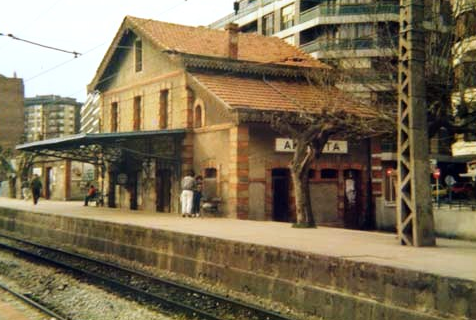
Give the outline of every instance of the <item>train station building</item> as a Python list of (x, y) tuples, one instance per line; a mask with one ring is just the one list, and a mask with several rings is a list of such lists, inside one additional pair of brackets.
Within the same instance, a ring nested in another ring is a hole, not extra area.
[[(370, 108), (354, 101), (334, 87), (313, 82), (309, 79), (326, 77), (329, 67), (278, 38), (239, 33), (236, 25), (231, 25), (224, 31), (178, 25), (126, 16), (88, 88), (92, 92), (100, 93), (100, 133), (79, 135), (23, 145), (20, 149), (48, 155), (65, 156), (97, 165), (102, 168), (102, 188), (108, 206), (160, 212), (179, 212), (180, 180), (184, 172), (191, 169), (204, 178), (204, 194), (206, 198), (218, 199), (220, 212), (224, 216), (241, 219), (285, 221), (295, 221), (295, 213), (292, 184), (288, 166), (292, 158), (293, 142), (271, 128), (269, 120), (272, 113), (318, 114), (324, 110), (343, 110), (351, 114), (364, 117), (373, 114)], [(332, 137), (319, 160), (314, 162), (309, 176), (313, 210), (318, 224), (358, 228), (374, 216), (375, 198), (381, 195), (380, 159), (370, 157), (379, 147), (375, 140), (349, 141)]]

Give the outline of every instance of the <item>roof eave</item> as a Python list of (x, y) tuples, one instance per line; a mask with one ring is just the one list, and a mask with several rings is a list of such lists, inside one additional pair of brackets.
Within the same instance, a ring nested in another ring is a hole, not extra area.
[(121, 140), (126, 139), (147, 138), (145, 137), (164, 135), (184, 135), (187, 131), (187, 129), (168, 129), (166, 130), (134, 131), (130, 132), (99, 133), (82, 133), (64, 137), (48, 139), (17, 145), (15, 149), (21, 151), (33, 151), (38, 148), (58, 145), (57, 146), (77, 143), (77, 146), (93, 144), (99, 141), (119, 139)]
[(254, 61), (233, 59), (221, 57), (193, 54), (181, 52), (174, 50), (164, 50), (164, 52), (168, 54), (179, 55), (186, 69), (195, 69), (193, 68), (226, 71), (231, 71), (250, 74), (264, 74), (280, 76), (295, 77), (299, 77), (304, 76), (310, 72), (323, 70), (328, 71), (328, 69), (304, 66), (286, 65), (268, 62), (258, 62)]
[(97, 90), (103, 76), (114, 55), (121, 40), (128, 30), (132, 31), (137, 35), (144, 39), (149, 39), (152, 44), (156, 46), (159, 50), (165, 48), (159, 46), (156, 42), (150, 39), (149, 35), (140, 28), (140, 26), (135, 23), (130, 16), (126, 16), (123, 21), (107, 51), (102, 60), (91, 83), (87, 85), (87, 89), (88, 93), (90, 93)]

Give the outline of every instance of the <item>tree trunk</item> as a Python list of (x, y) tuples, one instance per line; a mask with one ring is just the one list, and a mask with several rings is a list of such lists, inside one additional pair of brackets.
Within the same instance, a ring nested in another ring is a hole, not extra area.
[(293, 160), (290, 165), (290, 169), (293, 182), (296, 208), (296, 222), (295, 227), (306, 228), (313, 228), (317, 226), (313, 215), (310, 197), (310, 190), (308, 181), (308, 177), (311, 163), (313, 161), (314, 149), (308, 147), (308, 144), (303, 141), (296, 140), (296, 149)]
[[(300, 174), (291, 170), (291, 174), (293, 182), (294, 188), (297, 221), (296, 222), (295, 227), (310, 228), (316, 227), (316, 223), (312, 212), (312, 208), (310, 200), (310, 191), (307, 174), (307, 173), (305, 175), (303, 170)], [(304, 171), (308, 173), (309, 169)]]

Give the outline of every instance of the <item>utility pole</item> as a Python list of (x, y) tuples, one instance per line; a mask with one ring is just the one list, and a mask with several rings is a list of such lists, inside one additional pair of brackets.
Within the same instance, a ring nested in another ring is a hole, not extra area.
[(425, 89), (425, 40), (423, 27), (424, 13), (424, 0), (400, 0), (400, 27), (399, 50), (399, 84), (398, 129), (398, 179), (397, 206), (397, 222), (398, 236), (402, 245), (419, 246), (435, 246), (434, 226), (429, 179), (430, 178), (428, 152), (429, 146)]

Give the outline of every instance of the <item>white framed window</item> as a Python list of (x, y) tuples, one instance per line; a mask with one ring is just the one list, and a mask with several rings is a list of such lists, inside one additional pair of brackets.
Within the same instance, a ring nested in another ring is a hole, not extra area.
[(293, 26), (294, 25), (294, 21), (295, 11), (294, 4), (291, 4), (281, 9), (281, 30), (284, 30), (289, 28)]
[(264, 16), (263, 19), (263, 35), (268, 36), (270, 36), (274, 34), (274, 13), (270, 13), (270, 14)]
[(137, 39), (134, 44), (135, 60), (135, 71), (138, 72), (142, 71), (143, 67), (143, 58), (142, 54), (143, 52), (142, 45), (142, 41), (141, 39)]

